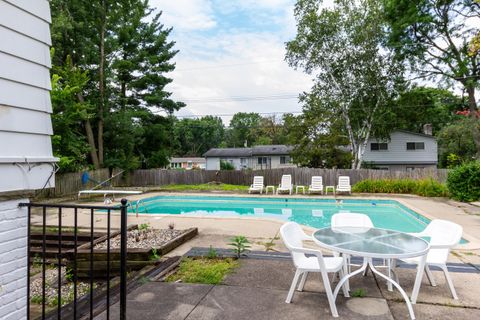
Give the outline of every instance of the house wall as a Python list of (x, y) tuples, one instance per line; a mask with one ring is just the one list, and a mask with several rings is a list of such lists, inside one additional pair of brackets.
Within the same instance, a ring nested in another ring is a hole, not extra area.
[(0, 199), (11, 199), (0, 201), (0, 318), (9, 320), (26, 319), (27, 285), (27, 211), (18, 207), (19, 203), (29, 201), (22, 197), (26, 190), (32, 190), (54, 186), (54, 162), (57, 160), (53, 157), (51, 143), (52, 127), (50, 116), (52, 109), (50, 99), (50, 58), (49, 49), (51, 45), (50, 32), (50, 13), (48, 0), (0, 0), (0, 183)]
[(206, 160), (206, 170), (220, 170), (220, 158), (216, 157), (207, 157)]
[[(437, 163), (437, 141), (432, 137), (428, 137), (402, 132), (393, 132), (390, 137), (390, 141), (377, 141), (377, 139), (370, 139), (362, 159), (367, 162), (395, 165), (400, 165), (415, 164), (425, 167), (427, 163), (431, 166)], [(406, 150), (406, 142), (424, 142), (425, 146), (425, 150)], [(370, 145), (373, 142), (388, 142), (388, 150), (370, 151)]]

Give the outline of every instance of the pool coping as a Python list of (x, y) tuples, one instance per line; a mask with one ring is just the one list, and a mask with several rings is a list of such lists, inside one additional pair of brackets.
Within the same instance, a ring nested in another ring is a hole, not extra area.
[[(370, 194), (363, 196), (354, 195), (345, 197), (330, 195), (324, 195), (320, 198), (311, 196), (306, 194), (282, 194), (278, 195), (274, 194), (242, 194), (214, 192), (205, 193), (199, 192), (149, 192), (129, 197), (130, 201), (134, 201), (148, 197), (162, 196), (206, 196), (225, 197), (262, 198), (267, 197), (276, 198), (280, 198), (317, 199), (332, 199), (363, 200), (367, 199), (384, 200), (391, 200), (396, 201), (407, 208), (421, 215), (430, 220), (438, 218), (406, 202), (401, 198), (413, 198), (422, 199), (423, 197), (412, 195), (399, 195), (392, 196), (380, 194)], [(282, 225), (284, 222), (274, 218), (266, 217), (239, 217), (229, 216), (223, 217), (215, 216), (215, 217), (203, 215), (193, 216), (187, 216), (175, 215), (175, 218), (194, 218), (219, 220), (226, 219), (233, 220), (237, 219), (242, 220), (260, 220), (272, 222)], [(462, 238), (467, 239), (468, 243), (458, 245), (454, 250), (475, 250), (480, 249), (480, 239), (464, 232)], [(139, 213), (138, 217), (173, 217), (169, 214), (149, 214)], [(315, 228), (303, 225), (302, 226), (305, 230), (312, 233), (317, 229)]]

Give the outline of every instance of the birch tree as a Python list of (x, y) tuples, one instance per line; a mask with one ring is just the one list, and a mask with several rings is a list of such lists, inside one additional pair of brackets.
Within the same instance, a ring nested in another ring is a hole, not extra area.
[[(286, 59), (292, 67), (303, 70), (314, 77), (314, 84), (310, 92), (302, 94), (305, 96), (312, 95), (321, 102), (314, 105), (304, 105), (304, 112), (316, 113), (315, 107), (320, 115), (323, 107), (338, 115), (334, 121), (342, 121), (349, 141), (352, 155), (352, 168), (359, 169), (362, 164), (362, 158), (369, 139), (373, 134), (378, 137), (387, 137), (391, 127), (381, 119), (386, 114), (401, 82), (401, 66), (393, 60), (393, 56), (382, 44), (385, 38), (385, 32), (381, 7), (376, 0), (335, 0), (333, 7), (327, 7), (319, 0), (298, 0), (294, 11), (297, 24), (297, 34), (294, 40), (288, 42)], [(328, 124), (324, 130), (328, 130)]]

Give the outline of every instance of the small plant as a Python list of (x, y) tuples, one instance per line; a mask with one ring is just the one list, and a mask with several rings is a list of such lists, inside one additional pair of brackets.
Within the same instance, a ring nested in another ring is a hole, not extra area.
[(451, 170), (448, 175), (447, 182), (448, 189), (453, 199), (460, 201), (469, 202), (476, 201), (480, 199), (480, 161), (475, 161), (473, 162), (465, 163)]
[(138, 225), (138, 230), (141, 231), (145, 231), (149, 229), (150, 227), (149, 223), (145, 223)]
[(158, 250), (155, 248), (151, 248), (151, 251), (150, 260), (158, 260), (160, 257), (159, 253), (158, 255)]
[(207, 255), (207, 258), (210, 259), (216, 259), (218, 256), (218, 254), (216, 250), (210, 245)]
[(170, 230), (174, 230), (175, 229), (175, 225), (174, 222), (170, 222), (168, 226), (168, 227)]
[(43, 301), (43, 299), (41, 295), (33, 295), (30, 300), (32, 302), (30, 303), (37, 304), (41, 304)]
[(272, 237), (268, 242), (264, 242), (260, 243), (265, 247), (265, 250), (266, 252), (271, 251), (276, 251), (278, 250), (274, 249), (275, 245), (274, 241), (279, 239), (278, 235), (280, 230), (278, 230), (274, 237)]
[(366, 295), (366, 290), (362, 288), (360, 288), (355, 290), (349, 295), (352, 297), (365, 297)]
[(220, 284), (224, 277), (235, 269), (238, 265), (238, 261), (231, 258), (223, 259), (210, 259), (204, 258), (200, 259), (184, 258), (180, 264), (177, 272), (165, 278), (167, 282), (175, 282), (180, 281), (186, 283)]
[(72, 269), (68, 267), (67, 267), (65, 272), (65, 276), (66, 280), (69, 280), (67, 281), (72, 282), (74, 278), (74, 273)]
[(231, 239), (231, 243), (227, 244), (233, 247), (233, 250), (237, 258), (239, 258), (243, 255), (246, 255), (246, 253), (250, 247), (250, 243), (246, 237), (244, 236), (238, 235), (240, 236), (236, 236)]

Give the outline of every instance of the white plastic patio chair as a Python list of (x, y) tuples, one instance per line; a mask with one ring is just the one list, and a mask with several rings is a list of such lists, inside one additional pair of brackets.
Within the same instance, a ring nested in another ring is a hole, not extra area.
[(346, 192), (350, 194), (351, 194), (350, 176), (339, 176), (338, 180), (338, 184), (336, 188), (336, 192)]
[(278, 188), (277, 189), (277, 195), (281, 192), (289, 192), (290, 196), (292, 193), (293, 189), (292, 180), (292, 176), (290, 175), (282, 175), (281, 182)]
[(311, 184), (309, 187), (309, 193), (319, 193), (323, 194), (323, 190), (324, 188), (323, 184), (323, 180), (322, 176), (312, 176), (311, 183)]
[[(434, 219), (428, 225), (422, 232), (410, 234), (419, 237), (429, 237), (430, 249), (427, 255), (425, 267), (425, 272), (429, 281), (432, 286), (437, 286), (431, 272), (428, 266), (435, 266), (440, 268), (443, 272), (453, 298), (458, 300), (458, 297), (451, 278), (446, 264), (450, 250), (460, 242), (464, 228), (457, 224), (446, 220)], [(403, 262), (414, 264), (419, 264), (421, 257), (413, 257), (415, 258), (402, 259)], [(411, 296), (412, 303), (416, 303), (418, 291)]]
[(254, 192), (258, 192), (261, 194), (263, 193), (264, 185), (264, 177), (262, 176), (254, 176), (253, 183), (250, 187), (248, 192), (250, 193)]
[[(313, 239), (304, 233), (300, 225), (294, 222), (287, 222), (280, 229), (280, 234), (285, 245), (291, 253), (296, 270), (291, 286), (286, 299), (286, 303), (290, 303), (293, 297), (296, 286), (299, 292), (303, 290), (307, 276), (309, 272), (319, 272), (321, 274), (331, 311), (333, 317), (338, 317), (338, 314), (329, 280), (328, 273), (334, 273), (339, 272), (343, 277), (345, 265), (345, 259), (342, 257), (328, 257), (324, 258), (321, 251), (317, 250), (304, 248), (302, 241)], [(342, 285), (342, 289), (345, 297), (349, 296), (346, 285)]]

